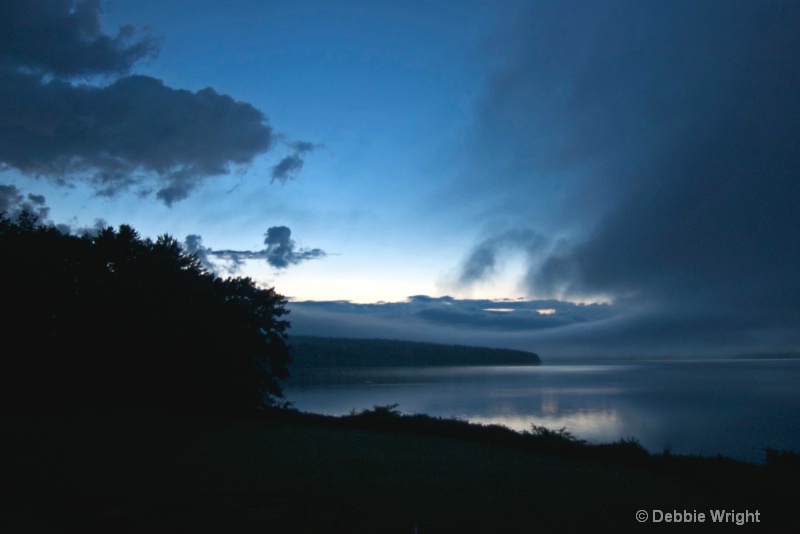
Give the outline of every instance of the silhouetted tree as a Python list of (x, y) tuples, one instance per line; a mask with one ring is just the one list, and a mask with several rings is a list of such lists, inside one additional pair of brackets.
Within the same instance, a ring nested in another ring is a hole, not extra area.
[(154, 241), (142, 239), (132, 227), (106, 228), (93, 237), (65, 235), (54, 228), (40, 225), (27, 213), (13, 221), (0, 216), (0, 286), (8, 314), (0, 328), (6, 346), (5, 369), (2, 379), (7, 403), (102, 404), (149, 406), (166, 406), (207, 411), (246, 411), (279, 402), (282, 397), (280, 381), (288, 377), (289, 353), (287, 343), (286, 299), (271, 289), (260, 289), (250, 278), (221, 278), (207, 271), (195, 256), (186, 253), (175, 239), (165, 234)]

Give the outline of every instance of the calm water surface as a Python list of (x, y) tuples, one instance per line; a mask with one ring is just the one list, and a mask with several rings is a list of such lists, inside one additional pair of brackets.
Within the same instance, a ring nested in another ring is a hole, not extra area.
[(754, 462), (764, 462), (764, 447), (800, 451), (800, 360), (748, 360), (698, 361), (694, 360), (603, 365), (544, 365), (533, 367), (472, 367), (327, 369), (289, 379), (285, 393), (298, 410), (336, 415), (380, 405), (399, 404), (399, 411), (465, 419), (476, 422), (501, 424), (517, 430), (529, 429), (532, 423), (555, 429), (564, 427), (577, 437), (592, 442), (607, 442), (635, 436), (649, 451), (660, 453), (666, 449), (675, 454), (723, 455)]

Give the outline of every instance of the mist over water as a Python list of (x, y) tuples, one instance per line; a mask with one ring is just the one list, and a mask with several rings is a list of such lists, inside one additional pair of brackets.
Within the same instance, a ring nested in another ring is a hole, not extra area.
[(546, 365), (527, 367), (504, 366), (355, 369), (324, 369), (290, 379), (285, 394), (298, 410), (337, 415), (397, 402), (399, 411), (445, 417), (455, 417), (486, 424), (500, 424), (518, 430), (529, 430), (532, 423), (554, 429), (565, 428), (578, 438), (597, 443), (635, 437), (651, 452), (713, 456), (718, 454), (752, 462), (764, 462), (764, 448), (800, 451), (800, 360), (752, 359), (744, 360), (661, 361), (595, 365)]

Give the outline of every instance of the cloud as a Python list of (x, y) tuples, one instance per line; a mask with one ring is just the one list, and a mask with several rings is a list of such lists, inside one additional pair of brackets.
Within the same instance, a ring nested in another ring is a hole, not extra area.
[[(800, 107), (796, 98), (800, 87), (800, 4), (784, 2), (692, 2), (579, 1), (538, 3), (496, 42), (504, 59), (485, 90), (471, 139), (469, 166), (460, 187), (496, 202), (492, 213), (540, 233), (555, 246), (542, 247), (530, 255), (530, 268), (524, 282), (532, 298), (550, 296), (577, 299), (609, 296), (626, 309), (625, 320), (619, 319), (616, 332), (630, 339), (664, 341), (668, 332), (698, 341), (745, 331), (768, 344), (782, 338), (789, 348), (796, 338), (775, 332), (800, 332), (800, 247), (795, 246), (800, 230)], [(465, 262), (459, 280), (466, 283), (490, 275), (505, 241), (499, 238), (478, 244)]]
[(113, 195), (134, 185), (148, 185), (154, 177), (158, 198), (168, 205), (185, 198), (206, 178), (226, 173), (232, 164), (245, 164), (271, 147), (272, 133), (262, 113), (248, 104), (235, 101), (208, 88), (195, 93), (168, 88), (161, 81), (145, 76), (127, 76), (106, 87), (71, 84), (57, 80), (44, 83), (30, 75), (7, 71), (0, 74), (0, 80), (6, 97), (0, 103), (0, 160), (30, 176), (45, 176), (66, 184), (71, 179), (88, 179), (102, 195)]
[(155, 56), (158, 51), (158, 42), (148, 35), (137, 35), (137, 30), (129, 25), (122, 26), (115, 37), (103, 34), (100, 21), (100, 3), (95, 0), (79, 0), (75, 2), (64, 0), (36, 1), (24, 0), (4, 0), (0, 6), (0, 64), (15, 69), (27, 69), (38, 73), (64, 77), (115, 74), (124, 74), (139, 60)]
[(192, 235), (187, 235), (184, 243), (184, 247), (187, 253), (194, 254), (205, 268), (212, 272), (216, 272), (216, 266), (212, 263), (208, 257), (210, 250), (202, 245), (202, 238), (200, 235), (190, 234)]
[[(160, 80), (145, 75), (126, 75), (135, 62), (156, 55), (158, 42), (127, 25), (113, 38), (101, 30), (99, 3), (91, 1), (13, 2), (0, 7), (0, 120), (0, 163), (32, 177), (45, 177), (65, 186), (75, 181), (89, 182), (100, 195), (112, 196), (132, 188), (145, 195), (151, 192), (168, 206), (187, 197), (207, 179), (230, 172), (235, 166), (246, 166), (273, 147), (275, 135), (264, 114), (251, 105), (207, 88), (196, 92), (170, 88)], [(314, 148), (307, 142), (292, 143), (294, 161), (287, 162), (273, 179), (284, 180), (294, 176), (302, 166), (302, 156)], [(106, 85), (98, 84), (98, 78), (114, 80)]]
[(53, 227), (63, 234), (71, 234), (81, 236), (94, 236), (109, 226), (106, 220), (101, 218), (95, 219), (93, 226), (81, 226), (77, 227), (64, 223), (55, 223), (49, 219), (50, 209), (47, 205), (45, 196), (43, 195), (29, 193), (25, 195), (14, 185), (0, 184), (0, 213), (12, 221), (17, 220), (22, 212), (26, 212), (36, 217), (38, 223)]
[(401, 302), (359, 304), (346, 301), (292, 301), (288, 306), (292, 313), (292, 334), (366, 338), (381, 338), (461, 344), (527, 350), (539, 353), (545, 361), (566, 358), (592, 360), (622, 358), (721, 356), (758, 353), (796, 353), (800, 335), (796, 329), (775, 325), (761, 329), (748, 328), (740, 318), (731, 317), (723, 310), (710, 314), (687, 310), (674, 310), (669, 314), (658, 308), (635, 307), (613, 303), (580, 304), (554, 300), (494, 300), (415, 296)]
[(299, 141), (289, 144), (294, 151), (280, 160), (279, 163), (272, 167), (271, 174), (271, 181), (278, 181), (282, 183), (295, 178), (302, 168), (304, 164), (304, 155), (311, 152), (319, 146), (307, 142)]
[(263, 260), (276, 269), (284, 269), (308, 260), (323, 258), (328, 254), (319, 248), (310, 249), (304, 248), (297, 248), (295, 241), (291, 239), (291, 230), (285, 226), (270, 227), (265, 234), (264, 244), (267, 248), (260, 250), (215, 250), (202, 245), (202, 237), (198, 235), (187, 235), (183, 247), (190, 253), (196, 254), (205, 267), (216, 273), (221, 268), (212, 261), (212, 257), (228, 262), (227, 268), (228, 272), (235, 273), (248, 260)]
[(322, 249), (296, 249), (296, 244), (291, 238), (291, 231), (288, 227), (282, 226), (268, 228), (264, 242), (267, 248), (264, 252), (267, 262), (272, 266), (276, 268), (284, 268), (307, 260), (326, 256)]
[(91, 226), (82, 226), (74, 228), (65, 224), (61, 224), (55, 225), (63, 233), (71, 233), (75, 235), (96, 237), (101, 232), (111, 226), (104, 218), (96, 218)]
[(576, 323), (582, 323), (606, 319), (619, 313), (619, 309), (612, 305), (603, 303), (581, 304), (553, 300), (493, 299), (459, 299), (448, 296), (440, 297), (432, 297), (424, 295), (416, 295), (399, 302), (383, 302), (372, 304), (358, 304), (345, 301), (310, 301), (293, 303), (299, 306), (348, 313), (381, 315), (387, 318), (399, 318), (403, 316), (412, 316), (428, 322), (468, 328), (495, 329), (505, 331), (550, 328)]
[(561, 345), (555, 353), (551, 352), (553, 344), (539, 341), (555, 333), (567, 338), (576, 326), (601, 324), (615, 318), (621, 310), (608, 304), (578, 304), (548, 300), (511, 300), (461, 299), (417, 295), (400, 302), (386, 302), (371, 304), (358, 304), (346, 301), (317, 301), (291, 302), (289, 307), (292, 311), (293, 334), (398, 339), (515, 348), (538, 351), (547, 349), (550, 355), (565, 355), (565, 346)]
[(33, 215), (43, 222), (48, 219), (50, 209), (46, 205), (45, 197), (42, 195), (31, 194), (23, 195), (17, 187), (13, 185), (0, 184), (0, 212), (8, 218), (15, 221), (24, 210)]
[(537, 231), (522, 229), (512, 229), (485, 239), (477, 245), (463, 262), (458, 279), (458, 285), (466, 286), (490, 277), (495, 272), (495, 268), (500, 258), (501, 253), (510, 249), (523, 249), (531, 259), (547, 244), (547, 239)]

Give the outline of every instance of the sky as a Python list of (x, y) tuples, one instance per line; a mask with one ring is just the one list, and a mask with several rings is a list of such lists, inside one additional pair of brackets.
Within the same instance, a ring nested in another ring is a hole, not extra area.
[(519, 348), (555, 358), (707, 356), (800, 352), (800, 3), (785, 1), (450, 0), (406, 1), (243, 0), (182, 2), (171, 0), (7, 0), (0, 4), (0, 208), (12, 217), (25, 208), (66, 232), (85, 233), (107, 225), (131, 224), (143, 236), (173, 235), (220, 276), (248, 276), (290, 298), (292, 333), (394, 338)]

